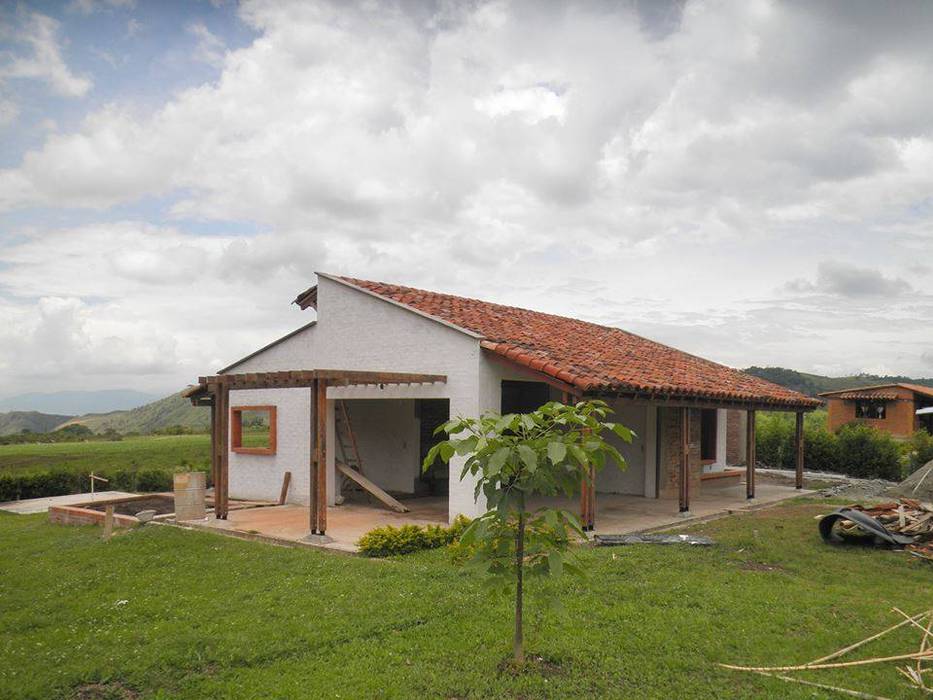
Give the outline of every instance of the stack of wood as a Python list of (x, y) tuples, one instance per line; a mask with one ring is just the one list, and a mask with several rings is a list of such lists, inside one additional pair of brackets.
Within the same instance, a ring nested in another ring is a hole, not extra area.
[[(901, 498), (896, 501), (887, 502), (870, 506), (852, 505), (852, 509), (862, 511), (884, 525), (887, 530), (914, 537), (915, 542), (904, 547), (916, 556), (933, 561), (933, 504), (909, 498)], [(840, 523), (844, 529), (858, 529), (853, 522)]]

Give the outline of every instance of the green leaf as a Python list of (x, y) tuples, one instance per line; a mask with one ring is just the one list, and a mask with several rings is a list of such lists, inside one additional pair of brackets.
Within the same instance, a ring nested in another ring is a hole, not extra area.
[(558, 441), (553, 441), (548, 443), (547, 448), (547, 454), (552, 464), (557, 464), (564, 460), (566, 456), (567, 450), (565, 443)]
[(635, 434), (633, 431), (623, 425), (616, 423), (611, 423), (609, 424), (611, 431), (627, 443), (631, 443)]
[(517, 449), (519, 456), (529, 472), (534, 473), (537, 468), (537, 454), (532, 448), (525, 444), (519, 444)]
[(510, 447), (501, 447), (496, 450), (490, 458), (487, 464), (487, 475), (492, 476), (497, 475), (501, 470), (509, 455), (510, 451)]
[(548, 564), (551, 575), (560, 576), (562, 572), (563, 560), (561, 553), (555, 550), (553, 550), (548, 553)]
[(438, 445), (441, 458), (445, 463), (448, 463), (450, 459), (455, 453), (456, 451), (453, 445), (449, 442), (443, 442)]

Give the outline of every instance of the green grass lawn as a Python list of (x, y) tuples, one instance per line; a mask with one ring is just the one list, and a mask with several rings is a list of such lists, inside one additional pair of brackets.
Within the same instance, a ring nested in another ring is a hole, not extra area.
[[(718, 661), (767, 665), (808, 661), (893, 624), (892, 605), (915, 613), (933, 602), (933, 567), (900, 553), (832, 548), (820, 542), (813, 517), (828, 505), (798, 504), (725, 519), (691, 529), (717, 539), (715, 548), (640, 547), (588, 549), (582, 555), (591, 573), (585, 583), (567, 577), (555, 583), (538, 584), (528, 609), (527, 648), (546, 662), (517, 676), (500, 666), (510, 649), (510, 602), (488, 595), (479, 575), (453, 568), (445, 551), (436, 551), (385, 561), (270, 546), (160, 526), (147, 526), (102, 543), (99, 529), (50, 526), (43, 516), (0, 516), (0, 698), (363, 698), (574, 697), (665, 698), (834, 697), (819, 690), (717, 668)], [(809, 678), (896, 698), (916, 697), (891, 666), (808, 673)], [(893, 654), (916, 647), (919, 635), (902, 629), (865, 651)], [(559, 607), (541, 605), (542, 598), (561, 602)]]
[(97, 471), (125, 469), (130, 470), (162, 468), (172, 471), (181, 465), (210, 469), (210, 435), (179, 435), (175, 436), (150, 436), (128, 437), (118, 441), (101, 441), (0, 445), (0, 474), (23, 474), (60, 469), (82, 471)]

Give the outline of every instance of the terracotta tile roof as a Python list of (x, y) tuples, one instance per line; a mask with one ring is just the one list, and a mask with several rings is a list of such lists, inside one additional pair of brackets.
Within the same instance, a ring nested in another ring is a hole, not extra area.
[(898, 394), (893, 392), (875, 391), (845, 391), (833, 395), (833, 398), (837, 398), (846, 400), (869, 399), (875, 400), (894, 401), (898, 399)]
[[(787, 408), (811, 409), (820, 405), (820, 401), (726, 366), (689, 354), (619, 329), (554, 315), (467, 298), (406, 287), (345, 277), (333, 278), (479, 335), (483, 348), (588, 392), (614, 392), (672, 398), (708, 399), (745, 402)], [(295, 300), (305, 308), (308, 291)]]
[[(881, 398), (881, 394), (880, 390), (886, 389), (903, 388), (922, 395), (933, 398), (933, 387), (910, 383), (897, 382), (893, 383), (859, 387), (855, 387), (827, 392), (820, 393), (819, 396), (847, 399), (860, 398)], [(894, 392), (886, 392), (885, 397), (890, 396), (890, 400), (895, 400), (899, 396)], [(855, 393), (865, 394), (865, 396), (856, 396)]]

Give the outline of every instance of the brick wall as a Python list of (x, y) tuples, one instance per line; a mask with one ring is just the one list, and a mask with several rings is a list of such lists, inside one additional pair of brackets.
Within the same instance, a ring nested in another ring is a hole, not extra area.
[[(73, 506), (51, 506), (48, 511), (50, 523), (66, 525), (103, 525), (105, 517), (105, 512)], [(136, 517), (118, 514), (114, 514), (113, 527), (131, 527), (140, 524)]]
[(747, 412), (736, 410), (729, 410), (727, 413), (727, 440), (726, 463), (730, 466), (744, 465), (746, 456), (746, 436)]
[[(877, 429), (886, 431), (895, 437), (909, 437), (918, 426), (915, 403), (914, 393), (908, 389), (901, 387), (888, 387), (878, 390), (884, 393), (897, 393), (898, 400), (886, 402), (886, 416), (884, 420), (870, 419), (858, 419), (863, 422)], [(835, 432), (844, 425), (856, 420), (855, 411), (856, 400), (833, 398), (828, 398), (828, 425), (830, 430)]]
[[(660, 456), (659, 471), (660, 475), (659, 498), (677, 499), (679, 495), (679, 479), (681, 459), (681, 422), (682, 408), (662, 408), (659, 413), (658, 430), (660, 445)], [(688, 470), (691, 494), (699, 494), (702, 469), (700, 455), (701, 425), (701, 414), (699, 409), (690, 409), (689, 460)]]

